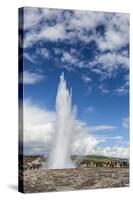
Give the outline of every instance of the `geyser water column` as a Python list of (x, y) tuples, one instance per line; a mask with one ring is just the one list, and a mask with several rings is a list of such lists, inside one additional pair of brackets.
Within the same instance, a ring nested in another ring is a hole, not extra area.
[(60, 75), (60, 80), (57, 93), (56, 100), (56, 113), (57, 117), (55, 125), (55, 134), (53, 138), (53, 145), (52, 150), (50, 154), (49, 163), (49, 168), (69, 168), (74, 167), (74, 164), (71, 159), (71, 142), (73, 134), (73, 126), (75, 118), (74, 110), (72, 106), (72, 90), (69, 94), (69, 90), (67, 89), (66, 82), (64, 78), (64, 73), (62, 73), (61, 77)]

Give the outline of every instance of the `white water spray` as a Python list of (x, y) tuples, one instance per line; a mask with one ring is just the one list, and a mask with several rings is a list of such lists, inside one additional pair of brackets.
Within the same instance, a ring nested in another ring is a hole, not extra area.
[(74, 167), (74, 164), (71, 159), (71, 139), (72, 141), (74, 119), (75, 117), (74, 110), (72, 107), (72, 90), (69, 94), (68, 88), (67, 90), (66, 82), (64, 79), (64, 75), (62, 72), (62, 74), (60, 77), (60, 82), (58, 88), (56, 99), (56, 109), (57, 119), (55, 125), (55, 133), (53, 145), (53, 148), (50, 155), (49, 162), (49, 168), (70, 168)]

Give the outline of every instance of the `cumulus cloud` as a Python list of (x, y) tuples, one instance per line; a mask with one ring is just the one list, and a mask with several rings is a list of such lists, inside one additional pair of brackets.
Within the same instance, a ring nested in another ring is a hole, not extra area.
[(48, 27), (47, 25), (44, 29), (43, 27), (40, 32), (37, 32), (34, 30), (31, 31), (26, 33), (25, 35), (24, 42), (24, 46), (25, 48), (30, 47), (35, 44), (35, 43), (43, 40), (58, 41), (59, 39), (61, 40), (65, 38), (66, 36), (65, 29), (64, 31), (63, 25), (59, 24), (56, 24), (56, 25)]
[[(40, 40), (45, 38), (52, 41), (60, 39), (66, 40), (65, 39), (71, 40), (77, 38), (82, 41), (88, 42), (91, 41), (95, 41), (97, 44), (100, 50), (109, 50), (118, 49), (128, 44), (129, 40), (129, 15), (127, 14), (106, 13), (100, 12), (80, 11), (60, 10), (54, 9), (24, 8), (24, 26), (26, 30), (33, 30), (29, 33), (35, 33), (30, 35), (26, 35), (25, 39), (28, 41), (26, 46), (31, 45), (29, 42), (35, 41), (36, 42)], [(105, 27), (105, 31), (104, 35), (100, 35), (96, 31), (98, 26), (101, 26)], [(41, 21), (41, 27), (39, 26)], [(91, 31), (94, 34), (90, 34)]]
[(43, 30), (41, 31), (39, 35), (39, 39), (43, 39), (44, 38), (54, 41), (60, 39), (64, 38), (62, 39), (64, 39), (65, 35), (65, 31), (63, 25), (59, 24), (58, 24), (56, 25), (55, 25), (51, 27), (47, 27)]
[[(36, 105), (32, 104), (29, 100), (24, 103), (24, 149), (27, 153), (28, 149), (31, 154), (32, 150), (35, 153), (45, 153), (49, 152), (52, 144), (52, 138), (55, 133), (55, 126), (56, 116), (55, 112), (49, 111), (45, 109), (43, 109), (43, 110)], [(99, 143), (95, 137), (89, 133), (89, 130), (87, 126), (83, 123), (79, 121), (75, 121), (74, 128), (74, 139), (72, 143), (72, 149), (73, 153), (78, 154), (85, 153), (95, 146), (95, 145)]]
[(45, 108), (43, 109), (36, 105), (31, 103), (31, 101), (27, 100), (24, 102), (23, 109), (24, 127), (24, 149), (25, 153), (33, 153), (37, 154), (39, 153), (46, 152), (49, 150), (49, 146), (51, 142), (51, 140), (53, 133), (54, 129), (55, 113), (51, 111), (46, 110)]
[[(118, 67), (121, 66), (126, 69), (128, 69), (129, 63), (129, 59), (127, 54), (125, 55), (122, 54), (124, 53), (116, 52), (107, 52), (109, 53), (102, 54), (98, 54), (95, 58), (91, 63), (91, 65), (96, 67), (96, 65), (100, 65), (101, 73), (101, 75), (103, 71), (108, 73), (108, 76), (111, 76), (113, 71), (115, 71), (120, 68)], [(103, 74), (104, 76), (104, 73)]]
[(101, 155), (113, 157), (128, 158), (129, 156), (129, 148), (127, 147), (118, 146), (114, 146), (112, 147), (109, 146), (105, 147), (99, 147), (95, 149), (95, 152), (97, 155)]
[(82, 122), (78, 122), (75, 127), (74, 134), (75, 132), (74, 137), (74, 139), (72, 145), (72, 153), (78, 155), (82, 155), (93, 154), (94, 149), (100, 142), (101, 141), (96, 138), (96, 137), (91, 134), (90, 135), (90, 131), (88, 127), (85, 126), (87, 125), (80, 123)]
[(108, 50), (117, 50), (121, 48), (129, 43), (129, 16), (128, 14), (124, 14), (121, 13), (117, 14), (111, 14), (106, 22), (106, 29), (105, 33), (103, 37), (99, 37), (97, 41), (98, 44), (100, 49), (103, 51)]
[(24, 18), (25, 16), (24, 23), (24, 29), (27, 30), (35, 27), (40, 21), (42, 17), (40, 14), (40, 12), (38, 8), (24, 8)]
[[(24, 117), (24, 132), (23, 136), (24, 142), (24, 153), (27, 154), (42, 154), (42, 155), (46, 154), (48, 155), (52, 147), (53, 141), (53, 135), (56, 134), (55, 131), (56, 114), (54, 111), (50, 111), (45, 108), (41, 108), (37, 105), (33, 104), (31, 101), (27, 100), (24, 103), (23, 115)], [(118, 146), (112, 147), (99, 147), (98, 145), (103, 142), (107, 140), (107, 138), (98, 137), (94, 134), (91, 133), (91, 128), (90, 128), (84, 123), (78, 120), (75, 120), (74, 125), (74, 133), (72, 143), (71, 142), (72, 148), (72, 153), (75, 154), (81, 155), (94, 154), (106, 155), (111, 156), (127, 157), (128, 155), (128, 148), (126, 148), (122, 146), (116, 147)], [(107, 130), (111, 129), (113, 127), (104, 126), (102, 126), (98, 128), (95, 128), (95, 131), (106, 129)]]
[(26, 71), (26, 69), (23, 73), (23, 80), (20, 81), (24, 83), (22, 84), (34, 84), (41, 81), (44, 77), (43, 75), (38, 73)]
[(63, 52), (63, 56), (61, 57), (61, 61), (64, 62), (66, 62), (70, 64), (75, 64), (79, 61), (78, 60), (77, 58), (73, 58), (75, 57), (71, 54), (67, 52)]
[[(125, 74), (128, 74), (129, 62), (128, 48), (129, 42), (129, 15), (124, 13), (115, 13), (99, 12), (66, 10), (54, 9), (28, 8), (24, 8), (24, 28), (25, 32), (24, 37), (24, 48), (29, 48), (38, 43), (37, 48), (44, 42), (51, 42), (54, 44), (58, 41), (62, 42), (66, 42), (70, 48), (66, 49), (61, 44), (61, 48), (55, 46), (51, 49), (41, 48), (37, 49), (33, 56), (26, 55), (25, 58), (34, 63), (36, 60), (35, 56), (40, 56), (46, 59), (51, 59), (51, 55), (54, 60), (58, 65), (56, 66), (62, 67), (70, 71), (76, 71), (77, 68), (88, 69), (93, 73), (95, 73), (100, 81), (110, 78), (115, 77), (117, 73), (121, 70), (125, 70)], [(128, 88), (125, 86), (119, 86), (115, 88), (111, 91), (117, 95), (124, 95), (128, 94)], [(93, 42), (94, 47), (90, 48), (95, 51), (93, 54), (93, 59), (86, 58), (84, 52), (84, 48), (91, 46)], [(83, 79), (87, 84), (91, 81), (90, 77), (84, 76)], [(83, 43), (82, 48), (78, 49), (74, 45), (78, 43)], [(101, 89), (102, 94), (105, 94), (109, 92), (106, 88)], [(90, 87), (87, 93), (89, 94), (91, 91)]]

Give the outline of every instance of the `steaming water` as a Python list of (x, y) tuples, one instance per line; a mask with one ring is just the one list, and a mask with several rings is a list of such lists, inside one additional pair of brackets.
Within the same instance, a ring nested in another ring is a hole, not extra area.
[(64, 74), (62, 73), (61, 77), (60, 75), (60, 80), (57, 93), (56, 100), (56, 109), (57, 119), (55, 125), (55, 135), (54, 139), (53, 148), (50, 155), (49, 164), (49, 168), (69, 168), (74, 167), (74, 163), (72, 161), (70, 157), (71, 153), (71, 139), (72, 141), (74, 119), (75, 117), (74, 110), (72, 107), (72, 92), (69, 93), (68, 88), (67, 90), (66, 82), (64, 79)]

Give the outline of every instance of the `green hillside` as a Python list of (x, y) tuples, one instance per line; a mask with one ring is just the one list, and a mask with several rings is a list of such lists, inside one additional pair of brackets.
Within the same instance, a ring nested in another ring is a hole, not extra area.
[(101, 161), (102, 159), (102, 161), (111, 160), (123, 160), (124, 158), (110, 157), (98, 155), (87, 155), (85, 156), (84, 156), (80, 159), (85, 160), (99, 161), (97, 160)]

